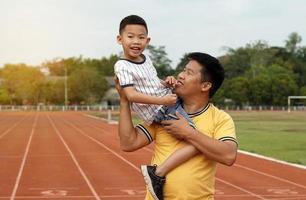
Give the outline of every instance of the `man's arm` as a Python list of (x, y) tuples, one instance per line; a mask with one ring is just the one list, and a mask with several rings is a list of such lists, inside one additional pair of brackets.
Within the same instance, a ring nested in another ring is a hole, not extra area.
[(162, 122), (166, 131), (174, 136), (178, 138), (183, 139), (191, 144), (199, 150), (205, 156), (210, 159), (229, 166), (233, 164), (236, 160), (237, 148), (237, 144), (232, 141), (220, 141), (209, 137), (204, 134), (200, 133), (196, 130), (192, 128), (189, 125), (186, 119), (184, 119), (178, 112), (177, 115), (180, 118), (177, 120), (167, 120)]
[(130, 104), (122, 89), (119, 85), (118, 79), (115, 78), (115, 85), (118, 92), (120, 96), (120, 108), (119, 127), (118, 134), (119, 136), (121, 149), (124, 151), (134, 151), (140, 148), (149, 144), (150, 143), (146, 137), (141, 131), (140, 129), (134, 127), (132, 121), (130, 106)]

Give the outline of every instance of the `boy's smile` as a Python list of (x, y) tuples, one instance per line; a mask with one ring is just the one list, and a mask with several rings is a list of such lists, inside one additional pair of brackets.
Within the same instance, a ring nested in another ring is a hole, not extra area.
[(128, 25), (126, 26), (121, 34), (117, 36), (117, 42), (123, 46), (124, 56), (127, 59), (138, 62), (143, 60), (142, 59), (141, 55), (146, 47), (149, 43), (150, 39), (147, 35), (147, 32), (144, 26), (135, 24), (136, 25)]

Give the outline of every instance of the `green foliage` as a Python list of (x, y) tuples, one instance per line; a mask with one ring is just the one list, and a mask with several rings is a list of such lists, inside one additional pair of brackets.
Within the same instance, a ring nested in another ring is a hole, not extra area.
[[(285, 42), (284, 47), (280, 47), (276, 46), (270, 47), (267, 42), (260, 40), (247, 44), (243, 47), (233, 48), (228, 48), (227, 53), (219, 58), (225, 69), (226, 78), (224, 84), (211, 100), (219, 105), (224, 104), (233, 104), (241, 106), (248, 105), (286, 105), (287, 101), (287, 96), (300, 95), (306, 95), (306, 46), (301, 46), (302, 37), (295, 33), (291, 33)], [(37, 68), (23, 64), (6, 64), (0, 71), (0, 104), (36, 104), (42, 102), (48, 104), (64, 104), (64, 94), (65, 88), (64, 79), (67, 74), (68, 80), (68, 97), (70, 104), (74, 104), (87, 103), (91, 104), (100, 102), (105, 92), (109, 87), (106, 83), (105, 76), (113, 76), (113, 69), (115, 62), (119, 59), (118, 55), (111, 55), (108, 57), (101, 57), (100, 59), (84, 58), (82, 56), (66, 58), (57, 58), (43, 63), (41, 68), (46, 68), (49, 74), (45, 75)], [(183, 55), (175, 70), (171, 66), (171, 60), (167, 57), (167, 53), (164, 46), (155, 47), (150, 45), (147, 49), (160, 78), (163, 78), (169, 75), (177, 75), (184, 68), (187, 61), (186, 54)]]
[(151, 45), (148, 45), (147, 50), (149, 51), (149, 55), (153, 63), (153, 64), (157, 71), (158, 76), (163, 79), (164, 78), (167, 76), (173, 75), (174, 74), (174, 70), (171, 67), (171, 61), (167, 56), (167, 54), (165, 50), (165, 47), (163, 46), (156, 47)]
[(302, 96), (306, 96), (306, 86), (304, 86), (300, 88), (300, 95)]
[(186, 54), (188, 53), (184, 54), (180, 60), (180, 61), (177, 66), (175, 70), (175, 71), (174, 75), (176, 76), (184, 69), (186, 64), (187, 64), (188, 60), (187, 58), (188, 54)]
[(99, 102), (103, 99), (102, 98), (108, 87), (106, 81), (103, 77), (99, 75), (95, 69), (86, 67), (84, 67), (74, 71), (70, 76), (68, 80), (68, 85), (69, 91), (68, 89), (70, 103), (74, 104), (77, 103), (93, 104), (94, 103)]
[(10, 99), (7, 91), (4, 87), (0, 87), (0, 103), (3, 104), (8, 104), (10, 103)]
[(4, 66), (1, 74), (3, 78), (2, 86), (6, 92), (6, 94), (9, 98), (10, 104), (38, 104), (42, 91), (44, 81), (44, 77), (38, 68), (30, 67), (23, 64), (11, 65), (13, 64), (8, 64)]
[(248, 81), (246, 77), (239, 76), (228, 80), (224, 83), (224, 93), (225, 97), (226, 97), (233, 100), (236, 105), (243, 105), (243, 103), (248, 102)]
[(285, 47), (270, 47), (265, 41), (258, 41), (236, 49), (229, 48), (227, 54), (219, 58), (221, 62), (224, 66), (226, 75), (226, 82), (224, 85), (224, 97), (233, 100), (235, 104), (240, 105), (287, 105), (287, 96), (298, 95), (301, 93), (300, 87), (301, 88), (306, 85), (306, 47), (301, 47), (298, 45), (303, 39), (296, 33), (292, 33), (286, 41)]

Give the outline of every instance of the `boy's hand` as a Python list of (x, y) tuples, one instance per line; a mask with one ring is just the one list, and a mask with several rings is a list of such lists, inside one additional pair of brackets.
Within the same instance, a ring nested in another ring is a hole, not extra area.
[(166, 87), (174, 87), (176, 85), (177, 81), (175, 77), (173, 76), (167, 76), (165, 80), (163, 81)]
[(162, 99), (163, 104), (162, 102), (162, 104), (167, 106), (171, 106), (176, 104), (177, 100), (177, 95), (175, 94), (170, 94), (166, 95), (162, 97), (161, 97)]

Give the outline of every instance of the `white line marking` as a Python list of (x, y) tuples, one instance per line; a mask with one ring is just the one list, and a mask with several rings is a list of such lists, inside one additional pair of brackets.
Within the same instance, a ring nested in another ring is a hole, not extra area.
[(38, 114), (36, 114), (34, 122), (32, 126), (31, 134), (30, 135), (26, 148), (21, 164), (16, 180), (13, 190), (11, 195), (10, 200), (14, 200), (16, 195), (17, 190), (20, 182), (21, 177), (25, 164), (26, 159), (29, 151), (30, 146), (34, 132), (34, 131), (36, 127), (37, 122)]
[(306, 186), (290, 181), (285, 179), (274, 176), (260, 171), (253, 169), (252, 169), (248, 167), (237, 164), (234, 164), (234, 167), (243, 168), (243, 169), (251, 171), (265, 176), (278, 180), (284, 182), (300, 187), (304, 189), (306, 189)]
[(47, 116), (52, 126), (59, 137), (69, 153), (71, 157), (78, 169), (81, 174), (85, 180), (90, 189), (94, 196), (96, 200), (101, 200), (99, 196), (95, 190), (91, 183), (82, 169), (79, 164), (77, 160), (69, 147), (66, 143), (62, 136), (61, 135), (59, 131), (55, 125), (52, 119), (51, 119), (48, 114)]
[[(135, 169), (139, 172), (140, 172), (140, 169), (133, 164), (109, 148), (107, 147), (99, 141), (87, 135), (80, 129), (73, 124), (72, 123), (68, 123), (67, 121), (63, 119), (63, 121), (67, 124), (68, 124), (74, 128), (83, 135), (87, 137), (93, 141), (99, 144), (103, 147), (115, 154), (117, 157), (121, 159), (129, 165)], [(235, 185), (218, 178), (216, 178), (220, 181), (233, 187), (251, 195), (259, 198), (263, 200), (265, 200), (265, 198), (264, 198), (259, 195), (253, 193), (247, 190)], [(147, 151), (152, 151), (152, 150), (146, 147), (144, 148), (147, 148)]]
[(24, 117), (19, 121), (14, 124), (12, 125), (14, 126), (12, 126), (1, 135), (0, 134), (0, 139), (3, 137), (17, 126), (23, 121), (24, 121), (27, 116)]
[(67, 120), (62, 119), (65, 123), (69, 125), (75, 129), (80, 133), (83, 135), (96, 143), (107, 150), (112, 153), (117, 157), (122, 160), (133, 168), (137, 170), (139, 173), (140, 171), (140, 169), (130, 162), (114, 151), (99, 141), (94, 138), (87, 135), (80, 129), (73, 124), (69, 122), (65, 121)]
[[(102, 195), (101, 198), (108, 198), (106, 199), (116, 198), (114, 199), (122, 198), (126, 199), (127, 198), (131, 198), (133, 200), (135, 199), (135, 197), (143, 198), (143, 195), (131, 195), (125, 194), (123, 195)], [(52, 199), (61, 199), (59, 200), (66, 199), (85, 199), (94, 198), (94, 196), (52, 196)], [(18, 199), (51, 199), (51, 197), (49, 196), (19, 196), (15, 198)], [(10, 197), (0, 197), (0, 199), (6, 199), (6, 200)]]
[(306, 169), (306, 166), (297, 164), (289, 163), (285, 161), (280, 160), (265, 156), (253, 153), (247, 152), (248, 151), (238, 150), (238, 152), (243, 154), (259, 158), (266, 160), (273, 161), (271, 162), (276, 162), (282, 164), (294, 167), (304, 169)]
[(259, 198), (260, 199), (265, 200), (265, 198), (260, 195), (258, 195), (247, 190), (235, 185), (223, 180), (219, 178), (216, 178), (217, 180), (223, 183), (231, 186), (235, 188), (251, 195)]

